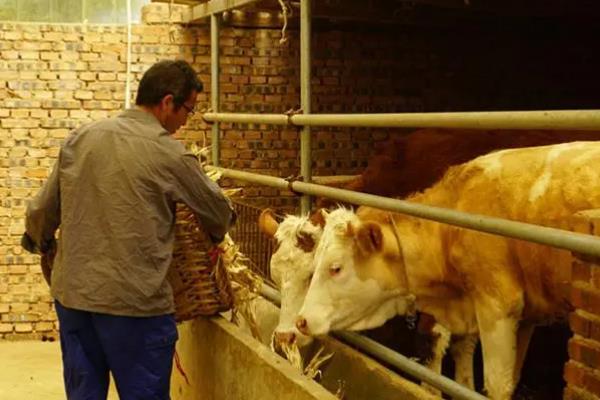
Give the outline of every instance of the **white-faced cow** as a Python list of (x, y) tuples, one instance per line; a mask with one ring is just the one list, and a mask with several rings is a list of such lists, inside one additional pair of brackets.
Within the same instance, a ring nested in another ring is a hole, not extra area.
[[(312, 342), (311, 337), (300, 332), (295, 326), (295, 322), (306, 295), (314, 270), (313, 262), (316, 246), (321, 236), (323, 227), (328, 219), (328, 212), (319, 209), (309, 217), (286, 216), (281, 223), (277, 223), (270, 209), (261, 212), (258, 223), (261, 231), (277, 240), (277, 248), (271, 257), (270, 268), (272, 279), (280, 289), (281, 297), (280, 319), (273, 336), (275, 348), (280, 348), (285, 344), (290, 344), (295, 341), (300, 348)], [(456, 364), (456, 380), (473, 389), (473, 373), (472, 362), (476, 341), (476, 336), (463, 336), (453, 339), (451, 347), (451, 333), (441, 325), (434, 323), (423, 333), (433, 338), (432, 347), (427, 353), (431, 355), (425, 359), (426, 365), (437, 373), (441, 373), (443, 358), (449, 347)], [(351, 213), (343, 208), (333, 212), (333, 220), (337, 214)], [(384, 319), (365, 328), (375, 328), (384, 324)], [(426, 386), (430, 391), (438, 393), (436, 389)]]
[[(492, 400), (511, 399), (534, 325), (564, 317), (570, 309), (566, 289), (570, 280), (570, 252), (563, 250), (364, 207), (355, 214), (348, 211), (330, 214), (315, 253), (315, 272), (296, 326), (305, 334), (320, 335), (336, 329), (361, 329), (379, 324), (396, 314), (406, 314), (412, 306), (431, 315), (454, 334), (479, 334), (482, 342), (485, 387)], [(600, 181), (600, 142), (575, 142), (558, 145), (498, 151), (450, 169), (441, 181), (422, 193), (411, 196), (408, 201), (549, 226), (564, 227), (569, 218), (578, 211), (600, 208), (600, 192), (597, 188)]]
[(271, 210), (267, 209), (260, 214), (258, 224), (261, 231), (277, 240), (277, 248), (271, 257), (270, 266), (271, 277), (280, 290), (281, 296), (281, 307), (279, 323), (274, 332), (275, 347), (280, 347), (282, 343), (290, 344), (294, 341), (301, 347), (310, 343), (312, 338), (301, 333), (295, 328), (295, 319), (304, 300), (313, 271), (313, 265), (314, 251), (321, 235), (324, 222), (325, 211), (321, 210), (309, 216), (301, 216), (287, 215), (281, 223), (277, 223)]

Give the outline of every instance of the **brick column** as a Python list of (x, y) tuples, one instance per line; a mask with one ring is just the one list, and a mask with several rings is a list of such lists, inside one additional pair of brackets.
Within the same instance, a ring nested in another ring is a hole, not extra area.
[[(571, 301), (575, 309), (569, 316), (569, 324), (574, 334), (569, 343), (569, 360), (565, 366), (564, 375), (567, 385), (564, 395), (564, 399), (575, 400), (587, 400), (600, 399), (600, 260), (575, 255), (572, 260), (572, 276)], [(575, 215), (572, 227), (576, 232), (598, 235), (600, 230), (600, 210), (589, 210)]]

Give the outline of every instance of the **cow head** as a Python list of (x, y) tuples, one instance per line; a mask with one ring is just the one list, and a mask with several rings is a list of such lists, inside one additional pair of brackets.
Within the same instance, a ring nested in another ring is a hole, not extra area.
[(387, 320), (398, 314), (405, 314), (411, 304), (403, 272), (403, 263), (401, 251), (390, 226), (376, 222), (362, 222), (351, 210), (339, 209), (330, 213), (315, 254), (315, 271), (306, 298), (296, 322), (297, 329), (307, 335), (322, 335), (331, 330), (361, 330), (381, 326)]
[(277, 239), (278, 248), (271, 257), (270, 266), (271, 276), (281, 292), (281, 306), (279, 323), (274, 334), (275, 344), (279, 345), (283, 342), (290, 344), (295, 341), (300, 347), (309, 344), (313, 339), (297, 331), (295, 321), (309, 286), (313, 271), (313, 263), (314, 253), (322, 232), (322, 228), (325, 223), (325, 210), (319, 210), (309, 217), (305, 216), (301, 217), (288, 215), (279, 225), (269, 211), (264, 211), (261, 215), (259, 222), (262, 231)]

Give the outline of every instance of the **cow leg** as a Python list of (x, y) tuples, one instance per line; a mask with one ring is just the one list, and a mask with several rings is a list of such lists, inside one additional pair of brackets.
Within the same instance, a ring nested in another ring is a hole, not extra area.
[[(441, 374), (443, 358), (450, 344), (451, 334), (449, 330), (439, 324), (436, 323), (431, 330), (431, 335), (435, 337), (434, 341), (432, 355), (431, 359), (426, 362), (426, 366), (433, 371), (439, 374)], [(423, 388), (436, 395), (441, 396), (441, 392), (436, 388), (424, 382), (422, 384)]]
[(453, 342), (450, 348), (451, 354), (455, 363), (455, 380), (460, 384), (474, 391), (473, 363), (473, 359), (476, 345), (478, 341), (478, 335), (465, 335)]
[(519, 383), (521, 370), (523, 366), (526, 356), (529, 345), (534, 331), (535, 325), (532, 323), (522, 322), (519, 326), (517, 333), (517, 349), (516, 362), (514, 374), (514, 381), (516, 386)]
[(484, 308), (484, 310), (477, 309), (477, 317), (480, 330), (480, 335), (482, 346), (485, 388), (489, 397), (493, 400), (510, 400), (515, 387), (514, 374), (516, 361), (517, 345), (517, 337), (518, 319), (506, 316), (498, 318), (496, 313)]

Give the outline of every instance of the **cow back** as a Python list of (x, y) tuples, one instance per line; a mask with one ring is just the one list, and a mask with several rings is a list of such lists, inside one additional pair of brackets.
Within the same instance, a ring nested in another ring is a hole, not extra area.
[(382, 151), (371, 159), (367, 167), (360, 177), (346, 186), (347, 189), (385, 196), (398, 196), (403, 197), (431, 186), (440, 179), (450, 166), (457, 165), (495, 150), (502, 149), (539, 146), (576, 141), (591, 141), (600, 140), (600, 132), (589, 131), (495, 130), (433, 129), (421, 129), (408, 134), (395, 136), (381, 147)]

